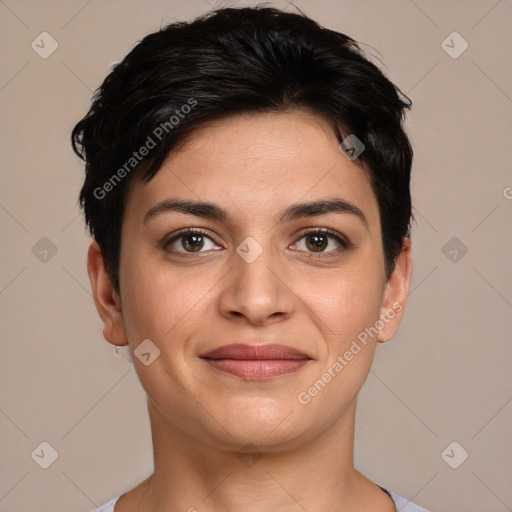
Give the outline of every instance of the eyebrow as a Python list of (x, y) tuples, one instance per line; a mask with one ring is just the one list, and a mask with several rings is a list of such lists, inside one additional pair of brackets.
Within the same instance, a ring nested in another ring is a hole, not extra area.
[[(291, 221), (306, 217), (313, 217), (333, 213), (347, 215), (353, 215), (361, 221), (367, 230), (369, 230), (368, 221), (362, 210), (353, 204), (340, 198), (331, 198), (333, 199), (320, 200), (309, 202), (302, 202), (291, 205), (281, 212), (278, 218), (278, 222), (282, 223)], [(213, 220), (229, 223), (233, 223), (233, 217), (227, 210), (211, 202), (205, 202), (176, 199), (171, 198), (163, 201), (150, 208), (144, 216), (143, 223), (147, 223), (150, 220), (164, 213), (171, 212), (178, 212), (197, 216)]]

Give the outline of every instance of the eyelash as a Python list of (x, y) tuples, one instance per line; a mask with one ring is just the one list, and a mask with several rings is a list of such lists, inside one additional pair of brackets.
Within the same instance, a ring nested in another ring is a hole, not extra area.
[[(311, 234), (323, 234), (328, 235), (339, 243), (340, 247), (337, 248), (330, 251), (316, 253), (312, 252), (308, 253), (308, 258), (324, 258), (338, 255), (339, 253), (348, 249), (352, 246), (349, 241), (341, 237), (340, 237), (338, 233), (328, 228), (315, 228), (302, 232), (294, 244), (295, 244), (303, 238)], [(208, 238), (218, 245), (220, 245), (206, 232), (198, 228), (186, 228), (171, 236), (173, 237), (163, 242), (163, 247), (165, 251), (181, 254), (185, 254), (189, 257), (200, 257), (201, 251), (194, 253), (195, 252), (179, 251), (168, 251), (167, 249), (170, 244), (189, 234), (199, 234)]]

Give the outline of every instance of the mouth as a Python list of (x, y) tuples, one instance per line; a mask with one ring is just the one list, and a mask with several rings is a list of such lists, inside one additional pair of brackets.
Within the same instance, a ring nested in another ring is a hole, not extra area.
[(232, 344), (222, 346), (199, 356), (217, 370), (248, 380), (261, 380), (295, 372), (312, 359), (298, 350), (285, 345), (274, 344), (258, 345)]

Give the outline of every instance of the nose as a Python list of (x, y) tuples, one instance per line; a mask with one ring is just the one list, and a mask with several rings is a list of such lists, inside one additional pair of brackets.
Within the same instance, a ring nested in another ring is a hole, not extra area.
[(287, 280), (285, 264), (271, 249), (264, 249), (260, 255), (253, 261), (245, 259), (237, 253), (233, 253), (233, 267), (226, 277), (219, 299), (219, 306), (221, 315), (231, 320), (245, 321), (255, 325), (261, 325), (286, 319), (291, 315), (296, 300), (297, 300)]

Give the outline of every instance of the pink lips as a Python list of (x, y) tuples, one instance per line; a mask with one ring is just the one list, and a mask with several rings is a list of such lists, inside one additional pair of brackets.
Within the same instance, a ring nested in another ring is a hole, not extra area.
[(213, 366), (220, 370), (248, 380), (260, 380), (296, 371), (311, 359), (305, 354), (291, 347), (278, 344), (256, 345), (233, 344), (220, 347), (200, 356)]

